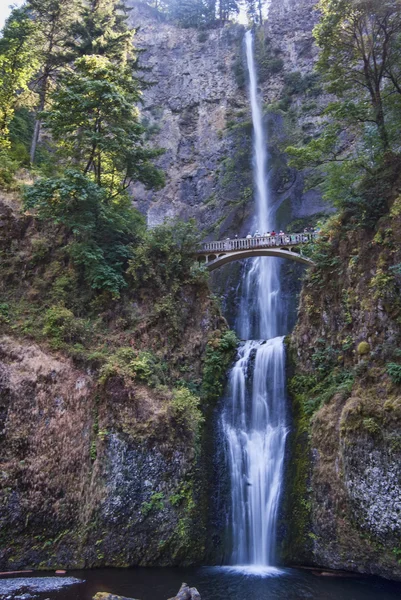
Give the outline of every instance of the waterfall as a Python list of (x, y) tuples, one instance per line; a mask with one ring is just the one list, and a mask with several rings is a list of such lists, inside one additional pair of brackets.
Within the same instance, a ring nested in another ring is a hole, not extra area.
[[(268, 567), (275, 564), (276, 530), (278, 509), (283, 477), (285, 442), (287, 434), (285, 384), (285, 354), (283, 336), (286, 332), (287, 321), (280, 295), (280, 261), (275, 258), (260, 257), (249, 262), (243, 276), (241, 299), (237, 325), (238, 334), (244, 341), (239, 350), (237, 360), (230, 374), (228, 391), (221, 419), (225, 440), (231, 487), (230, 525), (232, 544), (230, 563), (234, 565), (246, 565), (254, 567)], [(256, 209), (254, 225), (262, 234), (273, 229), (275, 218), (274, 211), (271, 205), (267, 180), (267, 167), (266, 138), (257, 90), (257, 78), (253, 52), (253, 34), (248, 31), (245, 38), (247, 63), (249, 74), (249, 90), (253, 127), (253, 165)]]

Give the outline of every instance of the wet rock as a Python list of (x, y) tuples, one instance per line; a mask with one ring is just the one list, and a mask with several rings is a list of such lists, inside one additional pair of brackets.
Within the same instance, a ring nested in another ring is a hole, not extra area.
[(106, 592), (97, 592), (93, 598), (93, 600), (139, 600), (134, 598), (129, 598), (122, 596), (116, 595)]
[(169, 599), (170, 600), (201, 600), (201, 596), (196, 588), (190, 588), (186, 583), (182, 583), (181, 587), (177, 595), (173, 598)]
[(0, 580), (0, 599), (13, 598), (19, 598), (23, 600), (28, 600), (33, 597), (30, 592), (36, 592), (40, 593), (53, 591), (57, 591), (65, 587), (77, 584), (84, 582), (79, 579), (71, 577), (29, 577), (23, 578), (4, 579)]

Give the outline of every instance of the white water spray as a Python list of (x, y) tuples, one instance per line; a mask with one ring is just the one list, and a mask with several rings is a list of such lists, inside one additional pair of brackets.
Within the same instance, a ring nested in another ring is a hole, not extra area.
[[(225, 436), (231, 484), (231, 522), (232, 552), (230, 561), (232, 565), (247, 565), (253, 568), (268, 567), (275, 563), (277, 516), (282, 485), (285, 444), (287, 432), (285, 404), (285, 353), (283, 341), (286, 325), (285, 311), (281, 301), (279, 272), (280, 264), (277, 259), (262, 257), (253, 260), (244, 274), (240, 310), (237, 326), (240, 337), (247, 340), (240, 348), (237, 361), (230, 374), (228, 397), (222, 417), (222, 425)], [(270, 204), (266, 171), (267, 163), (266, 142), (261, 109), (257, 92), (257, 79), (253, 53), (253, 40), (251, 32), (247, 32), (245, 40), (254, 136), (254, 174), (256, 209), (255, 226), (262, 234), (274, 228), (274, 212)]]

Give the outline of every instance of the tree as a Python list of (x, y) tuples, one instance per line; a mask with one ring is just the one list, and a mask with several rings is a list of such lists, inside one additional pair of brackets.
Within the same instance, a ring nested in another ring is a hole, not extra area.
[(71, 68), (66, 68), (59, 77), (58, 88), (51, 96), (52, 104), (51, 110), (44, 114), (45, 127), (50, 131), (54, 140), (58, 145), (59, 152), (65, 163), (92, 177), (98, 185), (106, 189), (110, 198), (114, 197), (128, 188), (132, 180), (139, 181), (150, 187), (160, 187), (163, 183), (163, 176), (149, 161), (160, 154), (160, 150), (150, 150), (144, 145), (143, 136), (145, 129), (139, 121), (139, 112), (136, 106), (140, 98), (140, 87), (138, 81), (132, 77), (131, 71), (125, 67), (118, 68), (105, 56), (91, 55), (77, 59)]
[(234, 15), (239, 13), (239, 8), (237, 0), (219, 0), (219, 17), (220, 23), (226, 22)]
[(34, 161), (41, 128), (41, 114), (45, 108), (51, 87), (60, 68), (68, 59), (66, 52), (71, 24), (73, 20), (79, 5), (79, 0), (43, 0), (28, 0), (26, 6), (40, 34), (40, 40), (38, 40), (40, 67), (36, 77), (32, 83), (32, 88), (38, 95), (35, 125), (30, 154), (31, 164)]
[[(380, 3), (376, 0), (321, 0), (319, 6), (322, 17), (314, 32), (320, 49), (318, 67), (328, 91), (338, 97), (327, 105), (322, 114), (323, 118), (319, 135), (304, 146), (286, 148), (293, 167), (309, 169), (309, 180), (320, 186), (326, 200), (346, 211), (355, 223), (371, 227), (388, 208), (385, 192), (399, 166), (399, 131), (401, 124), (400, 65), (401, 57), (401, 4), (399, 0), (385, 0)], [(368, 188), (376, 190), (374, 195), (367, 193)], [(375, 184), (380, 180), (381, 192)]]
[(33, 50), (36, 31), (36, 26), (29, 17), (26, 10), (22, 9), (14, 9), (6, 23), (0, 41), (0, 148), (9, 146), (9, 125), (12, 119), (14, 111), (20, 97), (28, 88), (28, 84), (37, 66), (37, 58)]
[(25, 191), (25, 209), (34, 209), (39, 219), (51, 219), (57, 224), (63, 225), (72, 235), (68, 248), (72, 261), (82, 273), (84, 280), (93, 290), (105, 290), (117, 297), (126, 284), (125, 274), (132, 251), (132, 244), (137, 243), (144, 234), (143, 217), (132, 208), (130, 200), (127, 196), (121, 195), (112, 202), (109, 202), (106, 191), (77, 171), (68, 170), (60, 177), (41, 179)]
[(133, 54), (133, 36), (136, 31), (128, 26), (127, 21), (129, 9), (119, 0), (91, 0), (80, 9), (79, 20), (75, 21), (71, 28), (72, 40), (66, 43), (77, 57), (91, 54), (106, 56), (115, 62), (127, 62)]
[(168, 14), (169, 18), (180, 26), (185, 28), (190, 27), (205, 27), (215, 23), (216, 19), (215, 10), (215, 1), (213, 2), (205, 0), (168, 0)]
[[(388, 132), (386, 126), (385, 101), (388, 96), (401, 91), (401, 84), (399, 64), (401, 57), (399, 38), (401, 34), (401, 0), (320, 0), (319, 7), (323, 17), (314, 32), (317, 43), (321, 50), (317, 67), (323, 74), (328, 85), (328, 91), (334, 93), (341, 98), (356, 98), (360, 108), (359, 118), (366, 123), (371, 122), (376, 125), (384, 151), (389, 148)], [(364, 109), (368, 102), (368, 110)]]
[(263, 24), (263, 4), (262, 0), (245, 0), (246, 10), (249, 21), (253, 23)]
[(50, 132), (58, 160), (55, 177), (39, 179), (25, 194), (27, 208), (35, 209), (39, 217), (51, 219), (67, 228), (72, 239), (69, 249), (74, 264), (82, 270), (85, 280), (95, 290), (106, 290), (117, 296), (125, 284), (125, 273), (136, 237), (138, 214), (132, 207), (127, 191), (131, 181), (139, 181), (148, 187), (161, 187), (164, 181), (162, 174), (150, 161), (162, 151), (146, 147), (144, 137), (145, 129), (141, 123), (137, 106), (141, 98), (141, 90), (145, 84), (133, 74), (132, 67), (136, 65), (136, 52), (132, 44), (133, 30), (128, 28), (123, 7), (113, 0), (92, 0), (82, 11), (82, 22), (72, 27), (73, 39), (68, 45), (70, 57), (77, 56), (74, 61), (61, 67), (57, 75), (57, 84), (49, 94), (49, 108), (41, 113), (44, 127)]

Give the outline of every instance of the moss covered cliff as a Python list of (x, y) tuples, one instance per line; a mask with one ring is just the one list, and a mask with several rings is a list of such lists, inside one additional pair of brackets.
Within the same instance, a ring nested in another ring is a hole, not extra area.
[(69, 567), (186, 564), (201, 561), (206, 551), (208, 520), (208, 481), (210, 476), (203, 436), (211, 421), (211, 414), (236, 345), (235, 336), (229, 332), (202, 274), (192, 270), (189, 261), (173, 241), (168, 226), (158, 231), (157, 240), (143, 241), (133, 254), (131, 284), (119, 299), (89, 291), (68, 256), (68, 234), (60, 228), (20, 213), (18, 196), (3, 195), (1, 200), (0, 285), (0, 458), (1, 469), (0, 514), (0, 569)]
[(289, 386), (294, 408), (293, 462), (289, 467), (289, 475), (287, 507), (291, 516), (284, 553), (291, 562), (303, 560), (313, 564), (377, 574), (393, 578), (401, 578), (401, 504), (401, 436), (401, 305), (400, 301), (401, 271), (401, 208), (399, 159), (390, 156), (383, 167), (367, 176), (361, 186), (361, 195), (370, 211), (379, 203), (383, 216), (372, 226), (364, 225), (345, 211), (330, 219), (322, 231), (313, 253), (315, 264), (307, 273), (301, 298), (298, 323), (290, 340), (290, 377)]

